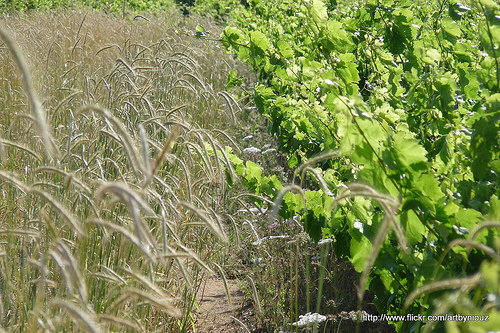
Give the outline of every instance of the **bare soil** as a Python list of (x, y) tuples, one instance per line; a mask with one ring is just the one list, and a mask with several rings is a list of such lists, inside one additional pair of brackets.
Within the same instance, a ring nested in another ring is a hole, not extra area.
[(219, 276), (210, 276), (201, 287), (197, 296), (197, 303), (200, 309), (195, 313), (196, 323), (196, 332), (204, 333), (219, 332), (251, 332), (254, 328), (250, 321), (253, 316), (253, 312), (250, 305), (246, 305), (245, 298), (237, 280), (227, 280), (228, 287), (231, 298), (231, 303), (227, 297), (224, 282)]

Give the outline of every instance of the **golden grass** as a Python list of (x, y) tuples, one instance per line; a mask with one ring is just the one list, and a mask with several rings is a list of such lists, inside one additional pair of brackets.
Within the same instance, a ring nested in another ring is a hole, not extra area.
[[(185, 332), (193, 323), (194, 301), (202, 270), (210, 271), (211, 262), (224, 251), (220, 241), (227, 242), (228, 237), (220, 217), (227, 213), (221, 198), (226, 197), (225, 175), (230, 163), (222, 147), (235, 142), (224, 130), (224, 124), (236, 121), (237, 103), (224, 89), (228, 70), (238, 66), (216, 44), (189, 36), (196, 25), (201, 23), (216, 36), (220, 28), (201, 18), (186, 21), (175, 11), (140, 19), (123, 20), (94, 11), (64, 11), (9, 15), (0, 18), (0, 181), (0, 329), (31, 332), (44, 331), (154, 331)], [(223, 154), (208, 154), (207, 146)]]

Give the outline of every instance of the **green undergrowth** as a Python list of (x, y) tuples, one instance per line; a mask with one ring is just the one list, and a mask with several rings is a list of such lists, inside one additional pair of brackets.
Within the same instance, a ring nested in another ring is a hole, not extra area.
[[(332, 250), (335, 256), (349, 260), (359, 274), (358, 311), (363, 309), (365, 289), (375, 293), (374, 303), (379, 312), (395, 315), (419, 314), (424, 315), (459, 314), (488, 315), (490, 321), (419, 321), (393, 322), (398, 331), (486, 332), (499, 326), (499, 282), (500, 132), (500, 7), (495, 1), (329, 1), (315, 0), (293, 1), (267, 1), (252, 0), (244, 2), (198, 1), (194, 7), (230, 22), (221, 37), (228, 50), (254, 68), (260, 83), (254, 88), (254, 99), (260, 113), (267, 117), (269, 131), (275, 135), (294, 175), (288, 186), (272, 175), (263, 175), (259, 165), (234, 159), (236, 173), (242, 176), (247, 190), (276, 202), (274, 213), (285, 219), (296, 217), (312, 240), (333, 239)], [(298, 321), (299, 311), (291, 309), (287, 318), (266, 317), (279, 327)], [(332, 310), (320, 304), (314, 308), (309, 298), (306, 308), (330, 315)], [(256, 205), (265, 205), (263, 200), (255, 199)]]
[[(13, 37), (1, 35), (0, 172), (2, 195), (0, 210), (1, 317), (7, 329), (70, 331), (82, 326), (87, 330), (187, 331), (196, 326), (194, 294), (206, 271), (244, 277), (260, 331), (360, 331), (487, 332), (499, 328), (500, 224), (500, 127), (500, 7), (492, 0), (468, 1), (334, 1), (311, 0), (295, 1), (196, 1), (193, 9), (228, 25), (223, 32), (201, 17), (186, 18), (174, 11), (136, 16), (128, 20), (109, 19), (100, 12), (39, 12), (26, 16), (11, 13), (3, 18), (1, 28)], [(393, 321), (386, 323), (361, 322), (365, 314), (395, 315), (488, 315), (488, 321)], [(220, 44), (211, 43), (220, 37), (226, 50), (253, 67), (259, 81), (253, 90), (255, 108), (244, 105), (249, 89), (245, 71), (226, 57)], [(163, 7), (163, 2), (111, 1), (98, 8), (121, 14)], [(240, 116), (252, 123), (257, 110), (265, 120), (235, 131), (244, 143), (236, 142), (229, 131)], [(302, 327), (301, 315), (313, 312), (326, 316), (320, 326)], [(0, 2), (2, 10), (29, 10), (34, 2)], [(66, 1), (39, 1), (40, 8), (79, 6)], [(227, 261), (240, 254), (244, 268)], [(240, 183), (248, 192), (239, 193)], [(264, 125), (270, 134), (260, 133)]]
[(173, 0), (0, 0), (0, 12), (8, 13), (14, 11), (21, 11), (42, 10), (68, 8), (77, 8), (81, 9), (85, 8), (89, 8), (122, 14), (129, 11), (136, 12), (150, 12), (164, 10), (170, 11), (176, 2)]

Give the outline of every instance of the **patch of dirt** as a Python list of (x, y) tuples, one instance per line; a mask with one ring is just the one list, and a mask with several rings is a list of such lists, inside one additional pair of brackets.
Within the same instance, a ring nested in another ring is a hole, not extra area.
[[(204, 333), (219, 332), (249, 332), (253, 331), (253, 325), (248, 323), (248, 317), (252, 315), (252, 311), (249, 310), (245, 303), (245, 298), (237, 280), (227, 280), (228, 287), (231, 298), (231, 303), (227, 297), (224, 282), (219, 276), (210, 276), (202, 285), (197, 296), (197, 303), (200, 309), (195, 313), (196, 323), (196, 332)], [(233, 319), (232, 317), (239, 319), (237, 320)]]

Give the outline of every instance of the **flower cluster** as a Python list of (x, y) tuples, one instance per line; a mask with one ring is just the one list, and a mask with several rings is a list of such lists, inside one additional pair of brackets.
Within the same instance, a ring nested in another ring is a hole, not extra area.
[(292, 324), (300, 328), (306, 327), (310, 327), (314, 325), (318, 325), (322, 322), (326, 321), (327, 317), (323, 315), (316, 313), (307, 313), (307, 314), (299, 316), (299, 321), (298, 321)]

